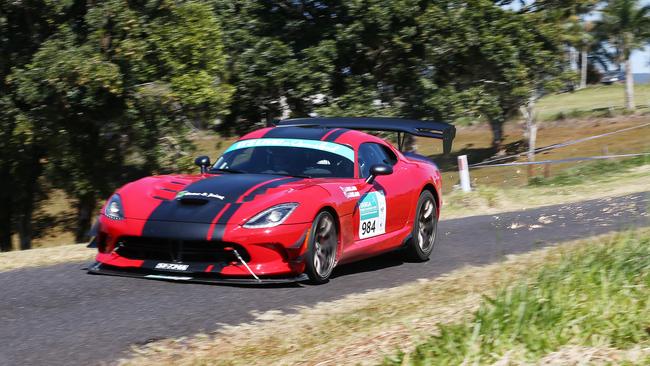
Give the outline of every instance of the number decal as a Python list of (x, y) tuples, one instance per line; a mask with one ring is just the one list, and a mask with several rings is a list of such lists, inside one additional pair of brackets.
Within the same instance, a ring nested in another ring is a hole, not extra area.
[(362, 239), (373, 237), (385, 233), (386, 215), (386, 202), (384, 193), (381, 191), (375, 191), (364, 195), (359, 202), (359, 213), (360, 217), (359, 228), (359, 238)]

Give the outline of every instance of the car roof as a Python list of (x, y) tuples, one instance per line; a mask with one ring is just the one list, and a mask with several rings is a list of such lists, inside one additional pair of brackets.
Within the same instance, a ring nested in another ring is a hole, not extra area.
[(372, 142), (386, 144), (384, 140), (375, 136), (360, 131), (341, 128), (294, 126), (281, 126), (277, 127), (269, 127), (260, 129), (249, 133), (243, 136), (240, 140), (263, 138), (284, 138), (299, 139), (318, 140), (338, 143), (352, 146), (356, 148), (360, 144), (366, 142)]

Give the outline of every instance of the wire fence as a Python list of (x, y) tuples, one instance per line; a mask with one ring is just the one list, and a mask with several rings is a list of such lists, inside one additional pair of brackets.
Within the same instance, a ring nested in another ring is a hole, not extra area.
[(650, 156), (650, 152), (645, 153), (627, 154), (604, 155), (598, 156), (578, 157), (561, 159), (553, 160), (546, 160), (527, 162), (517, 162), (497, 164), (476, 166), (470, 166), (470, 168), (474, 169), (494, 167), (522, 166), (533, 165), (542, 165), (551, 164), (572, 162), (610, 159), (631, 157), (646, 156)]
[[(496, 158), (473, 164), (468, 164), (466, 155), (458, 156), (458, 164), (460, 184), (461, 189), (466, 192), (470, 192), (471, 188), (469, 169), (477, 169), (503, 167), (527, 166), (528, 170), (528, 180), (534, 175), (533, 168), (536, 165), (544, 165), (544, 175), (547, 179), (551, 174), (551, 170), (550, 166), (554, 164), (611, 159), (627, 158), (643, 156), (650, 156), (650, 152), (633, 153), (623, 154), (610, 154), (594, 156), (573, 157), (561, 159), (550, 159), (537, 161), (513, 162), (501, 163), (493, 164), (502, 161), (517, 158), (528, 154), (530, 152), (526, 151), (521, 153)], [(650, 122), (639, 125), (625, 128), (601, 134), (563, 142), (536, 149), (535, 154), (598, 139), (616, 134), (646, 127), (650, 126)]]
[[(528, 151), (515, 154), (496, 158), (473, 164), (469, 164), (469, 168), (494, 167), (501, 167), (519, 165), (528, 165), (547, 164), (563, 162), (593, 160), (624, 157), (630, 154), (614, 155), (608, 155), (591, 157), (569, 158), (575, 160), (562, 161), (567, 159), (557, 160), (548, 160), (545, 162), (540, 161), (494, 164), (490, 164), (498, 161), (502, 161), (517, 158), (528, 154)], [(639, 125), (625, 128), (601, 134), (573, 140), (563, 142), (539, 148), (534, 151), (535, 154), (576, 144), (632, 130), (650, 126), (650, 122)], [(650, 153), (640, 153), (640, 155), (646, 155)]]

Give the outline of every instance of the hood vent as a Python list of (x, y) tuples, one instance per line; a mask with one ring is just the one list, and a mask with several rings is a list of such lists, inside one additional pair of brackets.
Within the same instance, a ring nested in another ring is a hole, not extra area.
[(179, 201), (183, 204), (192, 205), (203, 205), (209, 202), (209, 199), (197, 197), (183, 197), (177, 200)]

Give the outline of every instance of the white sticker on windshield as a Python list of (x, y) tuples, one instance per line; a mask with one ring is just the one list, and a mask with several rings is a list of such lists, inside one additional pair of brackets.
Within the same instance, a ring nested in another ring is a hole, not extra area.
[(386, 202), (384, 193), (380, 191), (366, 193), (359, 202), (359, 215), (360, 219), (359, 228), (359, 238), (362, 239), (373, 237), (385, 233), (386, 217)]

